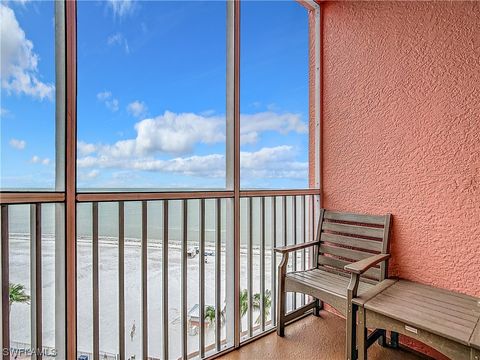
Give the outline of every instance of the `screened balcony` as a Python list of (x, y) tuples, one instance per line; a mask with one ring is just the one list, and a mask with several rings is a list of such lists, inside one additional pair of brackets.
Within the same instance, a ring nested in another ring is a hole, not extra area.
[[(278, 2), (278, 15), (271, 14), (269, 4), (229, 2), (91, 2), (59, 1), (28, 4), (2, 3), (2, 111), (2, 189), (1, 198), (2, 274), (2, 348), (10, 350), (10, 356), (71, 359), (151, 359), (206, 358), (216, 356), (273, 331), (275, 327), (277, 258), (273, 250), (276, 246), (307, 241), (314, 236), (320, 201), (319, 154), (314, 145), (319, 139), (318, 90), (310, 92), (310, 85), (319, 83), (317, 29), (319, 6), (315, 3)], [(283, 32), (283, 22), (290, 22), (295, 33), (288, 43), (279, 42), (261, 55), (258, 34), (267, 39), (271, 30)], [(304, 249), (291, 260), (290, 269), (307, 269), (314, 261), (313, 252)], [(288, 81), (292, 89), (269, 94), (279, 80), (274, 76), (293, 64)], [(290, 311), (309, 305), (310, 297), (293, 293), (287, 302)], [(295, 43), (298, 47), (293, 54), (277, 54)], [(25, 126), (33, 114), (44, 124)], [(278, 60), (273, 68), (264, 60), (274, 54)], [(240, 87), (240, 63), (252, 71), (245, 71)], [(170, 49), (170, 59), (162, 58), (164, 49)], [(9, 118), (18, 118), (18, 125), (6, 123)], [(245, 32), (240, 42), (241, 20)], [(262, 16), (269, 24), (257, 22)], [(240, 59), (240, 45), (245, 51)]]
[[(375, 214), (393, 213), (391, 275), (480, 297), (479, 168), (479, 157), (480, 9), (478, 2), (208, 1), (204, 2), (132, 1), (11, 1), (0, 4), (1, 50), (1, 306), (3, 359), (264, 359), (343, 359), (345, 355), (345, 321), (326, 305), (320, 318), (299, 314), (312, 306), (312, 297), (289, 292), (286, 309), (298, 315), (286, 328), (284, 339), (276, 336), (277, 268), (281, 258), (273, 248), (315, 240), (320, 208)], [(401, 349), (390, 349), (374, 344), (368, 353), (371, 359), (445, 358), (441, 353), (401, 335)], [(307, 248), (290, 257), (287, 271), (308, 269), (317, 262), (317, 254)]]

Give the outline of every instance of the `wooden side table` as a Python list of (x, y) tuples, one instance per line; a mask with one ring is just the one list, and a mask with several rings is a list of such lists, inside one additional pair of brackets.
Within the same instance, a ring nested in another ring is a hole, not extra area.
[(452, 359), (480, 360), (480, 299), (467, 295), (403, 280), (395, 281), (389, 280), (375, 295), (367, 298), (360, 298), (353, 299), (353, 303), (358, 305), (358, 321), (357, 332), (358, 358), (362, 360), (367, 358), (367, 328), (383, 329), (403, 334), (426, 344)]

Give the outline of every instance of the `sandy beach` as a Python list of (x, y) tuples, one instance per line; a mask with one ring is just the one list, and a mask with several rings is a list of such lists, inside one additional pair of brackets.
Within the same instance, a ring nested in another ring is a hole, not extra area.
[[(114, 355), (118, 353), (118, 253), (117, 240), (113, 238), (103, 238), (99, 240), (100, 326), (100, 349), (102, 353)], [(128, 356), (136, 355), (137, 360), (141, 355), (141, 278), (140, 245), (138, 240), (131, 239), (125, 243), (125, 300), (126, 352)], [(92, 350), (92, 247), (90, 239), (84, 237), (77, 240), (78, 322), (78, 354), (90, 354)], [(162, 253), (161, 244), (152, 242), (148, 248), (148, 310), (149, 356), (160, 358), (163, 343), (161, 307), (162, 303)], [(169, 242), (168, 266), (169, 348), (170, 358), (177, 359), (181, 354), (180, 294), (181, 284), (181, 247), (179, 242)], [(43, 341), (45, 346), (55, 347), (54, 313), (55, 309), (54, 286), (54, 239), (47, 236), (42, 239), (43, 319)], [(10, 241), (10, 272), (11, 282), (24, 284), (30, 294), (30, 247), (27, 235), (12, 234)], [(13, 342), (30, 344), (30, 304), (13, 304), (11, 311), (11, 337)], [(187, 301), (189, 310), (199, 302), (199, 256), (188, 260), (188, 282)], [(205, 304), (215, 305), (215, 255), (207, 257), (205, 268)], [(253, 248), (253, 293), (260, 292), (260, 252), (258, 248)], [(265, 259), (265, 289), (271, 289), (271, 249), (267, 249)], [(246, 270), (246, 249), (242, 248), (241, 265), (241, 280), (242, 288), (246, 288), (247, 275)], [(188, 334), (187, 337), (189, 353), (198, 351), (199, 335)], [(225, 300), (225, 248), (222, 246), (221, 299)], [(206, 326), (206, 345), (214, 343), (215, 335), (215, 326)], [(208, 243), (205, 251), (214, 253), (214, 248)], [(225, 326), (222, 326), (222, 339), (226, 336)], [(232, 315), (232, 309), (227, 307), (227, 317)], [(246, 316), (243, 320), (243, 328), (246, 328)]]

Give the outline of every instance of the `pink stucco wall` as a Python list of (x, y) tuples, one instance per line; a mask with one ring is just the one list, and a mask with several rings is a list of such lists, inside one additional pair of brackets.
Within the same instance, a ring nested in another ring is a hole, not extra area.
[(323, 207), (333, 209), (382, 214), (390, 211), (394, 217), (393, 228), (391, 274), (412, 280), (473, 295), (480, 296), (480, 2), (411, 2), (323, 2), (323, 76), (322, 159)]

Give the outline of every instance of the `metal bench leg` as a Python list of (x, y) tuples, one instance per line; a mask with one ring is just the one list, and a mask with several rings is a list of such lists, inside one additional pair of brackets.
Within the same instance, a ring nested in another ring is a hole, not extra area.
[(386, 336), (386, 331), (384, 331), (384, 335), (383, 335), (379, 338), (378, 338), (377, 342), (380, 346), (384, 347), (388, 347)]
[(282, 260), (278, 267), (278, 281), (277, 304), (277, 335), (283, 338), (284, 334), (285, 325), (286, 305), (285, 278), (286, 272), (286, 268), (288, 261), (288, 253), (283, 255)]
[(368, 347), (367, 342), (367, 328), (365, 327), (366, 319), (365, 315), (365, 311), (363, 307), (359, 307), (357, 312), (358, 316), (357, 333), (357, 342), (358, 350), (357, 352), (358, 360), (367, 360), (367, 351)]
[(285, 306), (286, 294), (283, 290), (279, 288), (278, 291), (277, 312), (277, 335), (281, 337), (285, 336), (284, 335), (285, 321)]
[(390, 346), (395, 349), (399, 347), (399, 334), (397, 332), (391, 331), (391, 337)]
[(358, 306), (352, 303), (352, 299), (356, 297), (360, 278), (359, 274), (351, 273), (351, 279), (347, 288), (347, 301), (346, 324), (346, 352), (345, 356), (347, 360), (354, 360), (357, 358), (356, 353), (356, 344), (357, 312)]
[(346, 320), (346, 360), (355, 360), (357, 357), (356, 345), (357, 331), (357, 318), (356, 320), (357, 305), (350, 303), (348, 306)]
[(313, 315), (319, 317), (320, 317), (320, 312), (323, 308), (323, 301), (319, 300), (320, 299), (315, 299), (315, 303), (316, 303), (315, 307), (313, 309)]

